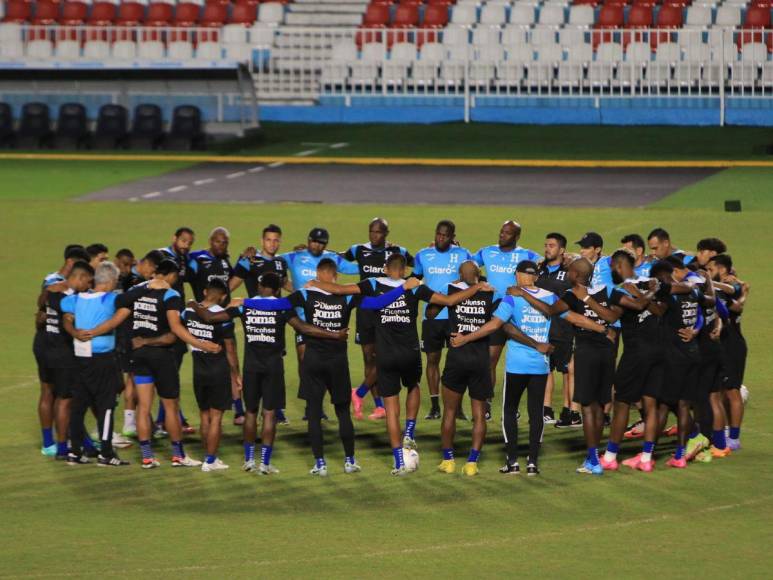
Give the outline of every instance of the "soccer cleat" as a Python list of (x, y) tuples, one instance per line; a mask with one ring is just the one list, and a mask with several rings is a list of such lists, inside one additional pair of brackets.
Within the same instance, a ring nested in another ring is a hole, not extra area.
[(225, 470), (229, 469), (229, 466), (225, 464), (219, 459), (216, 458), (214, 462), (210, 464), (205, 462), (201, 465), (201, 472), (209, 472), (221, 470)]
[(83, 455), (88, 458), (92, 459), (96, 459), (98, 457), (99, 453), (99, 449), (96, 447), (93, 448), (85, 449)]
[(688, 440), (685, 452), (685, 457), (688, 461), (692, 461), (698, 453), (704, 449), (709, 447), (709, 440), (703, 435), (699, 433), (699, 434)]
[(676, 425), (671, 425), (673, 426), (667, 428), (663, 431), (662, 435), (666, 437), (675, 437), (678, 433), (678, 426)]
[(123, 427), (123, 429), (121, 433), (124, 437), (131, 438), (136, 438), (137, 436), (137, 430), (136, 425), (128, 425)]
[(704, 463), (712, 463), (713, 457), (711, 451), (705, 448), (704, 450), (697, 454), (694, 460), (695, 462)]
[(452, 459), (447, 459), (442, 461), (438, 466), (438, 471), (449, 474), (455, 473), (455, 461)]
[(640, 420), (627, 427), (628, 428), (623, 435), (625, 439), (638, 439), (643, 437), (644, 433), (644, 421)]
[(376, 407), (372, 413), (367, 418), (374, 421), (378, 420), (382, 420), (386, 418), (386, 412), (384, 407)]
[(678, 459), (672, 456), (668, 461), (667, 459), (666, 465), (670, 466), (670, 467), (682, 469), (687, 467), (687, 461), (685, 457)]
[(134, 444), (130, 439), (123, 435), (114, 431), (112, 441), (112, 446), (121, 449), (130, 447)]
[(278, 469), (272, 465), (268, 464), (260, 463), (257, 469), (259, 474), (264, 475), (272, 475), (280, 473)]
[(199, 467), (202, 465), (202, 461), (195, 460), (186, 455), (185, 457), (173, 456), (172, 459), (172, 467)]
[[(186, 424), (181, 427), (182, 433), (185, 435), (191, 435), (196, 433), (196, 428), (190, 425)], [(235, 420), (233, 424), (236, 424)]]
[(539, 475), (540, 472), (538, 468), (535, 464), (529, 463), (527, 466), (527, 476), (535, 476)]
[(641, 461), (641, 452), (633, 457), (622, 461), (622, 465), (623, 465), (632, 469), (637, 469)]
[(363, 410), (362, 412), (363, 400), (357, 394), (357, 388), (353, 388), (351, 391), (351, 397), (355, 420), (363, 420)]
[(571, 411), (571, 423), (570, 428), (582, 428), (583, 424), (581, 413), (577, 411)]
[(556, 424), (556, 420), (554, 414), (553, 408), (544, 405), (543, 410), (543, 418), (545, 424)]
[(68, 453), (66, 460), (66, 464), (69, 466), (81, 465), (90, 463), (89, 459), (82, 455), (77, 455), (73, 453)]
[(725, 447), (725, 449), (718, 449), (712, 445), (710, 448), (710, 453), (713, 458), (723, 458), (728, 456), (731, 454), (731, 450), (729, 447)]
[(52, 457), (57, 455), (57, 451), (58, 447), (56, 443), (49, 446), (41, 446), (41, 454), (48, 457)]
[(168, 433), (164, 428), (157, 425), (153, 432), (153, 439), (155, 440), (162, 439), (168, 437)]
[(604, 468), (599, 464), (594, 465), (590, 463), (591, 462), (587, 460), (575, 471), (579, 474), (587, 474), (591, 475), (600, 476), (604, 474)]
[(468, 476), (476, 476), (479, 472), (478, 463), (474, 461), (469, 461), (465, 463), (465, 464), (462, 470), (463, 475)]
[(114, 455), (111, 457), (104, 457), (101, 455), (99, 455), (97, 461), (97, 465), (101, 467), (104, 466), (116, 467), (123, 466), (127, 466), (131, 463), (122, 459), (116, 455)]
[(238, 415), (234, 417), (233, 421), (233, 425), (238, 426), (243, 426), (245, 422), (245, 416), (243, 415)]
[(740, 439), (734, 439), (727, 437), (726, 440), (726, 444), (728, 449), (732, 451), (737, 451), (741, 449), (741, 446)]
[(253, 460), (248, 460), (250, 461), (245, 461), (243, 465), (242, 466), (242, 470), (246, 472), (254, 472), (258, 469), (255, 461)]
[(441, 414), (439, 409), (431, 409), (424, 418), (426, 420), (438, 420), (441, 418)]
[(655, 468), (655, 461), (651, 459), (652, 460), (646, 461), (640, 461), (635, 468), (636, 469), (643, 472), (648, 472), (646, 473), (652, 472)]
[(310, 470), (309, 474), (313, 476), (326, 477), (328, 474), (327, 466), (326, 465), (320, 466), (316, 466), (316, 465)]
[(407, 436), (404, 436), (403, 441), (403, 448), (416, 450), (417, 449), (417, 445), (415, 440), (414, 439)]
[(499, 469), (499, 473), (509, 475), (516, 475), (520, 474), (520, 467), (517, 462), (512, 464), (506, 462), (504, 466)]
[(559, 429), (563, 428), (567, 428), (571, 427), (571, 413), (568, 408), (564, 408), (561, 412), (558, 419), (554, 424), (554, 427)]
[(404, 466), (397, 468), (393, 468), (390, 472), (392, 476), (402, 477), (407, 475), (411, 472)]
[(352, 463), (347, 460), (344, 464), (344, 473), (348, 474), (357, 473), (361, 471), (362, 469), (360, 465), (356, 463)]
[(605, 460), (603, 454), (599, 458), (599, 462), (604, 470), (617, 471), (619, 468), (619, 462), (615, 459), (608, 461)]
[(283, 409), (277, 409), (275, 413), (276, 423), (278, 425), (290, 426), (290, 422), (285, 414)]
[(143, 458), (141, 467), (144, 469), (151, 469), (160, 467), (160, 462), (154, 457), (149, 458)]

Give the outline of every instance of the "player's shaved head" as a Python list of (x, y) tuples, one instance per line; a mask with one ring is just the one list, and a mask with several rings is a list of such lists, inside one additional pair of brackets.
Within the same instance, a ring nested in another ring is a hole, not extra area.
[(585, 258), (579, 258), (570, 264), (568, 271), (569, 280), (573, 283), (584, 285), (588, 284), (592, 275), (594, 267), (592, 263)]
[(519, 223), (513, 220), (507, 220), (502, 225), (500, 229), (498, 243), (500, 248), (505, 249), (513, 249), (519, 240), (521, 233), (521, 227)]
[(459, 273), (461, 280), (470, 285), (476, 284), (478, 282), (480, 274), (478, 265), (473, 260), (466, 260), (459, 265)]
[(227, 255), (230, 238), (230, 233), (225, 227), (219, 226), (212, 230), (209, 237), (210, 245), (210, 253), (214, 256), (219, 257), (223, 257)]

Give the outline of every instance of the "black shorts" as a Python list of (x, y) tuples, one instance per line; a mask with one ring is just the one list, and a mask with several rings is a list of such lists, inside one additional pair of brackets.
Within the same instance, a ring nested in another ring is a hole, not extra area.
[(399, 395), (402, 386), (411, 389), (417, 387), (421, 379), (422, 371), (422, 362), (419, 348), (396, 348), (392, 347), (377, 350), (376, 362), (377, 372), (377, 389), (380, 397), (386, 397)]
[(377, 320), (377, 312), (372, 310), (363, 310), (358, 308), (356, 311), (356, 326), (355, 343), (361, 345), (369, 345), (375, 343), (375, 336)]
[(696, 343), (688, 347), (682, 347), (671, 345), (666, 346), (665, 367), (663, 385), (659, 398), (663, 403), (674, 404), (681, 400), (690, 401), (697, 401), (703, 399), (697, 389), (699, 376), (700, 356)]
[(662, 387), (664, 371), (663, 350), (637, 346), (632, 346), (624, 347), (623, 354), (618, 364), (614, 379), (615, 399), (630, 404), (637, 403), (644, 396), (658, 398)]
[(246, 409), (249, 413), (258, 413), (262, 399), (263, 409), (268, 411), (286, 408), (286, 389), (284, 373), (284, 362), (281, 354), (271, 354), (264, 357), (245, 360), (243, 372), (243, 393)]
[(351, 402), (351, 382), (346, 352), (340, 353), (319, 352), (313, 349), (307, 349), (301, 364), (301, 381), (298, 398), (311, 402), (322, 402), (326, 392), (330, 393), (331, 402), (335, 405)]
[(746, 342), (743, 336), (736, 333), (722, 342), (725, 352), (724, 363), (724, 389), (740, 389), (743, 383), (745, 372), (747, 353), (747, 347)]
[(176, 355), (172, 347), (150, 347), (146, 346), (132, 352), (131, 367), (135, 377), (135, 385), (140, 385), (152, 382), (154, 384), (159, 397), (167, 399), (177, 399), (180, 395), (180, 386)]
[(491, 346), (504, 346), (507, 341), (507, 336), (502, 327), (498, 329), (488, 337), (488, 344)]
[(569, 340), (559, 340), (551, 339), (550, 342), (554, 347), (554, 351), (550, 355), (549, 359), (550, 367), (550, 371), (556, 371), (566, 375), (569, 371), (569, 366), (574, 350), (573, 340), (570, 337)]
[(120, 368), (114, 352), (95, 354), (91, 357), (77, 357), (78, 367), (76, 371), (76, 381), (77, 385), (74, 390), (74, 397), (81, 401), (86, 400), (98, 409), (111, 409), (116, 406), (117, 398), (122, 386), (122, 378)]
[(573, 401), (583, 406), (587, 406), (595, 402), (604, 405), (611, 401), (611, 392), (615, 370), (615, 352), (613, 344), (605, 345), (590, 345), (579, 343), (575, 349), (575, 387)]
[(58, 368), (47, 368), (48, 376), (52, 379), (49, 381), (44, 381), (52, 384), (55, 398), (64, 399), (68, 399), (72, 398), (73, 391), (78, 380), (78, 367), (62, 367)]
[(42, 383), (54, 384), (54, 370), (48, 364), (46, 356), (44, 343), (45, 337), (45, 333), (41, 331), (36, 331), (33, 341), (33, 352), (36, 362), (39, 380)]
[(436, 320), (438, 319), (427, 319), (422, 322), (422, 344), (421, 342), (422, 351), (426, 353), (433, 353), (442, 351), (443, 348), (448, 348), (450, 335), (448, 319)]
[(447, 388), (462, 395), (468, 389), (470, 398), (481, 401), (491, 399), (493, 395), (488, 348), (486, 341), (480, 344), (476, 343), (467, 344), (459, 348), (450, 349), (447, 354), (445, 366), (442, 374), (441, 383)]
[(719, 343), (714, 342), (707, 338), (702, 337), (700, 343), (700, 366), (698, 374), (698, 383), (699, 387), (703, 392), (708, 393), (719, 392), (723, 387), (725, 381), (726, 365), (726, 358), (722, 348)]
[(176, 362), (178, 373), (182, 365), (184, 357), (188, 350), (186, 343), (178, 339), (172, 346), (173, 351), (174, 349), (175, 359)]
[(131, 350), (118, 349), (116, 351), (116, 355), (120, 369), (122, 373), (128, 373), (132, 372), (131, 357)]
[(230, 367), (225, 356), (193, 352), (193, 388), (198, 407), (202, 411), (211, 409), (226, 411), (231, 408), (232, 400)]

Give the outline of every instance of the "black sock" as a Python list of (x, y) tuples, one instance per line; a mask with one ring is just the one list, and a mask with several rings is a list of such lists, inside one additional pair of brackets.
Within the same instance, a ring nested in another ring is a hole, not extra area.
[(431, 411), (438, 411), (440, 410), (439, 403), (439, 395), (432, 395), (430, 396), (431, 402)]

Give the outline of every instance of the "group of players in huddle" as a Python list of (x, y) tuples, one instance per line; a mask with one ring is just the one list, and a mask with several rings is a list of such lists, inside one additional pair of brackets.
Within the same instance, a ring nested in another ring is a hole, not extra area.
[[(329, 234), (323, 227), (311, 229), (306, 244), (280, 255), (281, 229), (273, 224), (263, 229), (261, 248), (246, 248), (233, 266), (229, 257), (229, 231), (219, 226), (210, 233), (208, 249), (192, 252), (195, 236), (190, 228), (178, 228), (169, 247), (149, 252), (138, 260), (125, 248), (110, 261), (104, 244), (67, 246), (62, 267), (46, 277), (39, 297), (34, 347), (41, 385), (39, 412), (43, 438), (42, 453), (78, 466), (95, 459), (100, 466), (127, 466), (114, 450), (138, 437), (144, 469), (160, 467), (151, 441), (168, 434), (172, 445), (172, 465), (214, 471), (229, 468), (217, 457), (224, 411), (235, 409), (234, 423), (244, 427), (244, 470), (267, 475), (278, 473), (271, 459), (278, 424), (287, 423), (284, 365), (286, 324), (295, 329), (300, 385), (313, 458), (312, 476), (328, 475), (323, 446), (324, 396), (329, 393), (344, 450), (344, 472), (358, 472), (352, 416), (363, 420), (363, 402), (370, 392), (376, 406), (369, 419), (385, 419), (394, 459), (392, 475), (407, 475), (417, 467), (415, 432), (418, 416), (424, 351), (431, 406), (425, 420), (441, 420), (442, 473), (455, 473), (454, 435), (464, 393), (469, 395), (472, 414), (472, 445), (461, 473), (475, 476), (491, 413), (497, 365), (506, 346), (501, 418), (506, 458), (501, 474), (520, 474), (518, 451), (519, 402), (526, 391), (529, 426), (526, 474), (536, 475), (545, 424), (583, 428), (588, 453), (577, 472), (596, 475), (619, 468), (617, 454), (623, 438), (643, 437), (642, 451), (621, 464), (646, 473), (654, 469), (655, 446), (671, 412), (676, 416), (676, 449), (666, 465), (683, 469), (690, 460), (710, 461), (739, 449), (743, 406), (741, 391), (747, 350), (739, 322), (750, 290), (738, 277), (724, 242), (713, 237), (700, 240), (693, 255), (673, 248), (668, 232), (658, 227), (645, 239), (635, 233), (622, 237), (620, 249), (604, 256), (602, 236), (589, 231), (577, 243), (580, 252), (570, 255), (564, 235), (548, 233), (542, 256), (518, 245), (522, 227), (512, 219), (502, 224), (497, 243), (471, 254), (456, 241), (455, 225), (447, 219), (437, 224), (433, 243), (414, 255), (389, 241), (387, 220), (376, 218), (369, 223), (369, 241), (339, 253), (328, 250)], [(193, 357), (193, 385), (206, 459), (198, 462), (185, 452), (182, 434), (193, 432), (180, 409), (180, 366), (189, 347)], [(347, 350), (349, 319), (356, 308), (356, 342), (362, 347), (365, 375), (361, 386), (352, 389)], [(554, 372), (563, 373), (564, 407), (556, 421), (551, 405)], [(114, 413), (121, 392), (125, 402), (123, 433), (114, 433)], [(241, 369), (234, 331), (234, 320), (240, 319), (245, 342)], [(87, 434), (83, 421), (90, 410), (96, 416), (98, 443)], [(359, 283), (338, 284), (338, 273), (359, 276)], [(610, 426), (606, 450), (599, 455), (603, 427)], [(628, 426), (631, 407), (638, 409), (642, 419)], [(230, 296), (243, 283), (249, 299)], [(401, 423), (400, 395), (405, 388), (405, 422)], [(161, 398), (157, 418), (152, 418), (154, 394)], [(186, 303), (184, 283), (190, 286), (194, 298)], [(442, 349), (449, 348), (441, 374)]]

